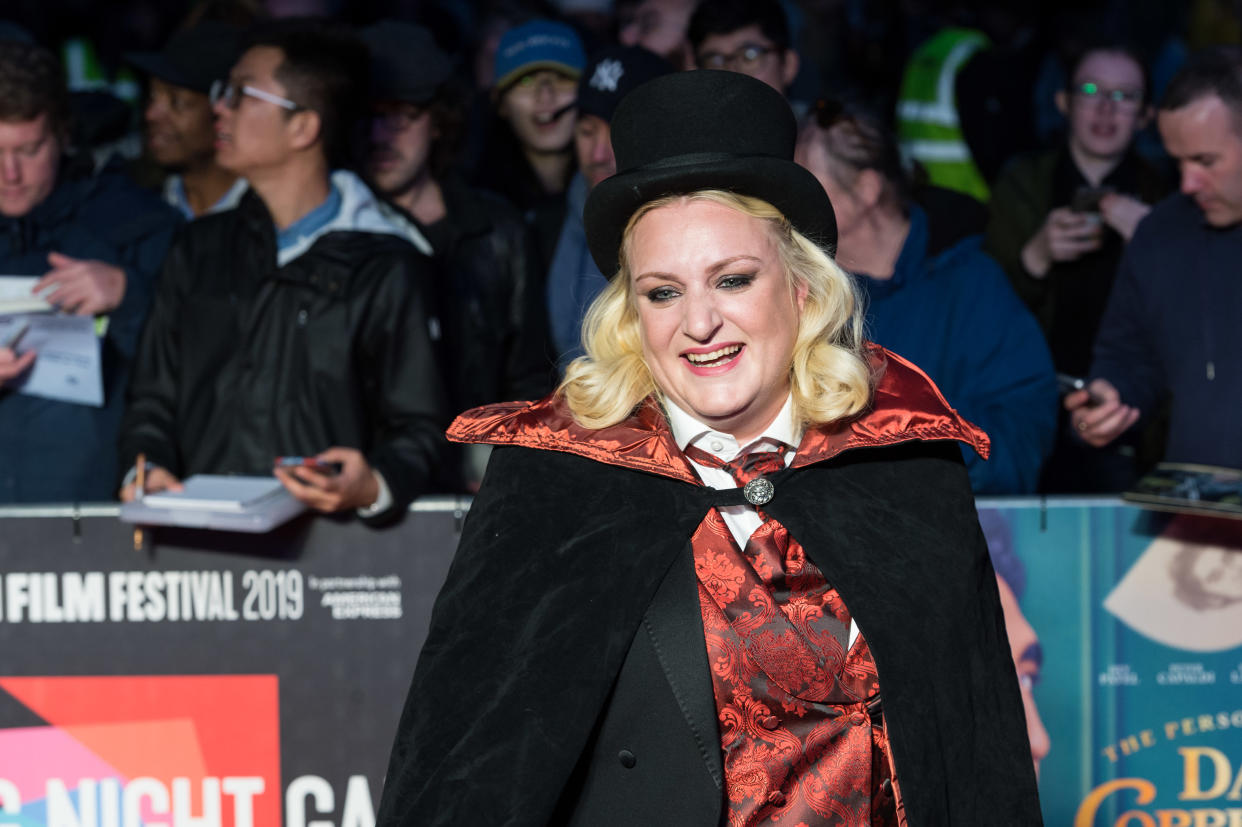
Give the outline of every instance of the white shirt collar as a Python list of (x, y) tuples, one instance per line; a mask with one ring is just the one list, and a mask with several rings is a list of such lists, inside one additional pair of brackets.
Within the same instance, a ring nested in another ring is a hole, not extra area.
[(792, 394), (789, 394), (779, 412), (758, 438), (746, 446), (739, 445), (733, 435), (712, 429), (679, 407), (666, 396), (661, 397), (675, 441), (679, 449), (684, 450), (689, 445), (707, 439), (716, 441), (725, 446), (725, 450), (711, 450), (713, 454), (730, 458), (741, 453), (743, 448), (765, 439), (782, 443), (796, 449), (800, 440), (799, 430), (793, 420)]

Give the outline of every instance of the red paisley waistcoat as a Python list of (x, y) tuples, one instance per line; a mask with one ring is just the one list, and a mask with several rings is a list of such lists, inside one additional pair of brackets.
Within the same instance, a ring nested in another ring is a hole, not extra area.
[(779, 523), (767, 519), (741, 550), (718, 510), (712, 509), (693, 535), (691, 543), (699, 585), (700, 605), (720, 730), (726, 798), (726, 823), (731, 827), (771, 824), (792, 827), (893, 827), (903, 823), (880, 706), (880, 683), (866, 641), (860, 634), (847, 653), (842, 644), (849, 627), (849, 615), (838, 594)]

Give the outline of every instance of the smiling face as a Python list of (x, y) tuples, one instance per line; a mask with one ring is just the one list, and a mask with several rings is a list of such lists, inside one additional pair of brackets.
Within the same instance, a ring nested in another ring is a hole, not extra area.
[(547, 68), (525, 75), (502, 94), (498, 110), (500, 117), (506, 119), (526, 151), (537, 153), (555, 153), (567, 151), (574, 135), (575, 119), (572, 107), (566, 108), (576, 99), (577, 79)]
[(771, 225), (714, 201), (684, 199), (644, 214), (632, 229), (625, 253), (639, 319), (644, 358), (659, 389), (674, 403), (700, 421), (745, 443), (759, 436), (779, 413), (790, 391), (790, 367), (806, 288), (792, 291)]
[(214, 127), (212, 110), (207, 95), (187, 88), (173, 85), (154, 77), (150, 79), (147, 103), (144, 112), (147, 146), (153, 160), (162, 167), (181, 168), (211, 161), (214, 149)]

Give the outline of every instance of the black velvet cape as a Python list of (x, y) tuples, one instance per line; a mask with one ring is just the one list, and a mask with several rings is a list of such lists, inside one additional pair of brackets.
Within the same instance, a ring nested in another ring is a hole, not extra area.
[[(540, 825), (562, 822), (563, 803), (581, 792), (571, 787), (605, 709), (621, 702), (612, 690), (623, 661), (665, 576), (690, 556), (689, 539), (709, 508), (735, 494), (551, 449), (496, 447), (482, 489), (471, 510), (455, 560), (437, 603), (398, 730), (378, 817), (378, 825)], [(836, 587), (868, 641), (880, 675), (884, 712), (908, 824), (913, 825), (1039, 825), (1041, 821), (1025, 721), (993, 574), (956, 442), (919, 440), (899, 434), (894, 444), (852, 448), (827, 460), (777, 473), (775, 498), (764, 508), (784, 525)], [(701, 625), (697, 630), (698, 653), (688, 650), (678, 656), (693, 670), (702, 663), (699, 707), (714, 717)], [(699, 744), (709, 762), (719, 760), (719, 734)], [(693, 824), (717, 825), (722, 810), (694, 815)], [(691, 581), (683, 599), (698, 618), (697, 596)], [(630, 824), (622, 811), (609, 823)]]

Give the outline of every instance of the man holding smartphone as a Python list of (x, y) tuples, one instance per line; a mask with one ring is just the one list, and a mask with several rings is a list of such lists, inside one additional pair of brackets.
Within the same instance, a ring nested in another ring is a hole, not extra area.
[[(1066, 140), (1056, 148), (1015, 159), (1001, 174), (994, 185), (984, 249), (1000, 262), (1013, 287), (1039, 321), (1058, 371), (1079, 378), (1088, 372), (1093, 344), (1123, 252), (1142, 216), (1170, 190), (1162, 174), (1134, 151), (1134, 138), (1151, 118), (1145, 68), (1139, 57), (1123, 44), (1106, 42), (1086, 48), (1068, 66), (1066, 87), (1056, 93), (1055, 103), (1068, 122)], [(1068, 414), (1060, 415), (1056, 443), (1041, 475), (1041, 491), (1061, 493), (1121, 490), (1129, 485), (1136, 473), (1132, 446), (1115, 446), (1104, 452), (1085, 446), (1071, 431)]]
[[(250, 190), (236, 209), (200, 218), (188, 226), (170, 251), (138, 355), (119, 447), (127, 468), (141, 455), (151, 462), (144, 489), (174, 488), (185, 475), (200, 473), (275, 474), (295, 497), (318, 511), (355, 511), (371, 522), (397, 518), (412, 499), (426, 491), (444, 445), (445, 403), (432, 342), (439, 325), (431, 318), (429, 246), (415, 228), (377, 200), (357, 176), (336, 168), (346, 159), (353, 110), (365, 100), (367, 51), (356, 39), (317, 24), (284, 21), (262, 29), (214, 93), (217, 163), (250, 181)], [(277, 457), (295, 455), (312, 458), (292, 466), (279, 465)], [(122, 500), (136, 496), (136, 475), (123, 486)]]
[(1106, 446), (1155, 409), (1163, 397), (1171, 398), (1166, 461), (1242, 468), (1242, 433), (1237, 412), (1242, 409), (1242, 284), (1237, 265), (1242, 258), (1242, 49), (1227, 47), (1197, 53), (1171, 81), (1158, 108), (1158, 125), (1164, 145), (1181, 169), (1181, 192), (1159, 203), (1140, 224), (1128, 245), (1096, 340), (1088, 387), (1065, 397), (1075, 430), (1088, 445)]

